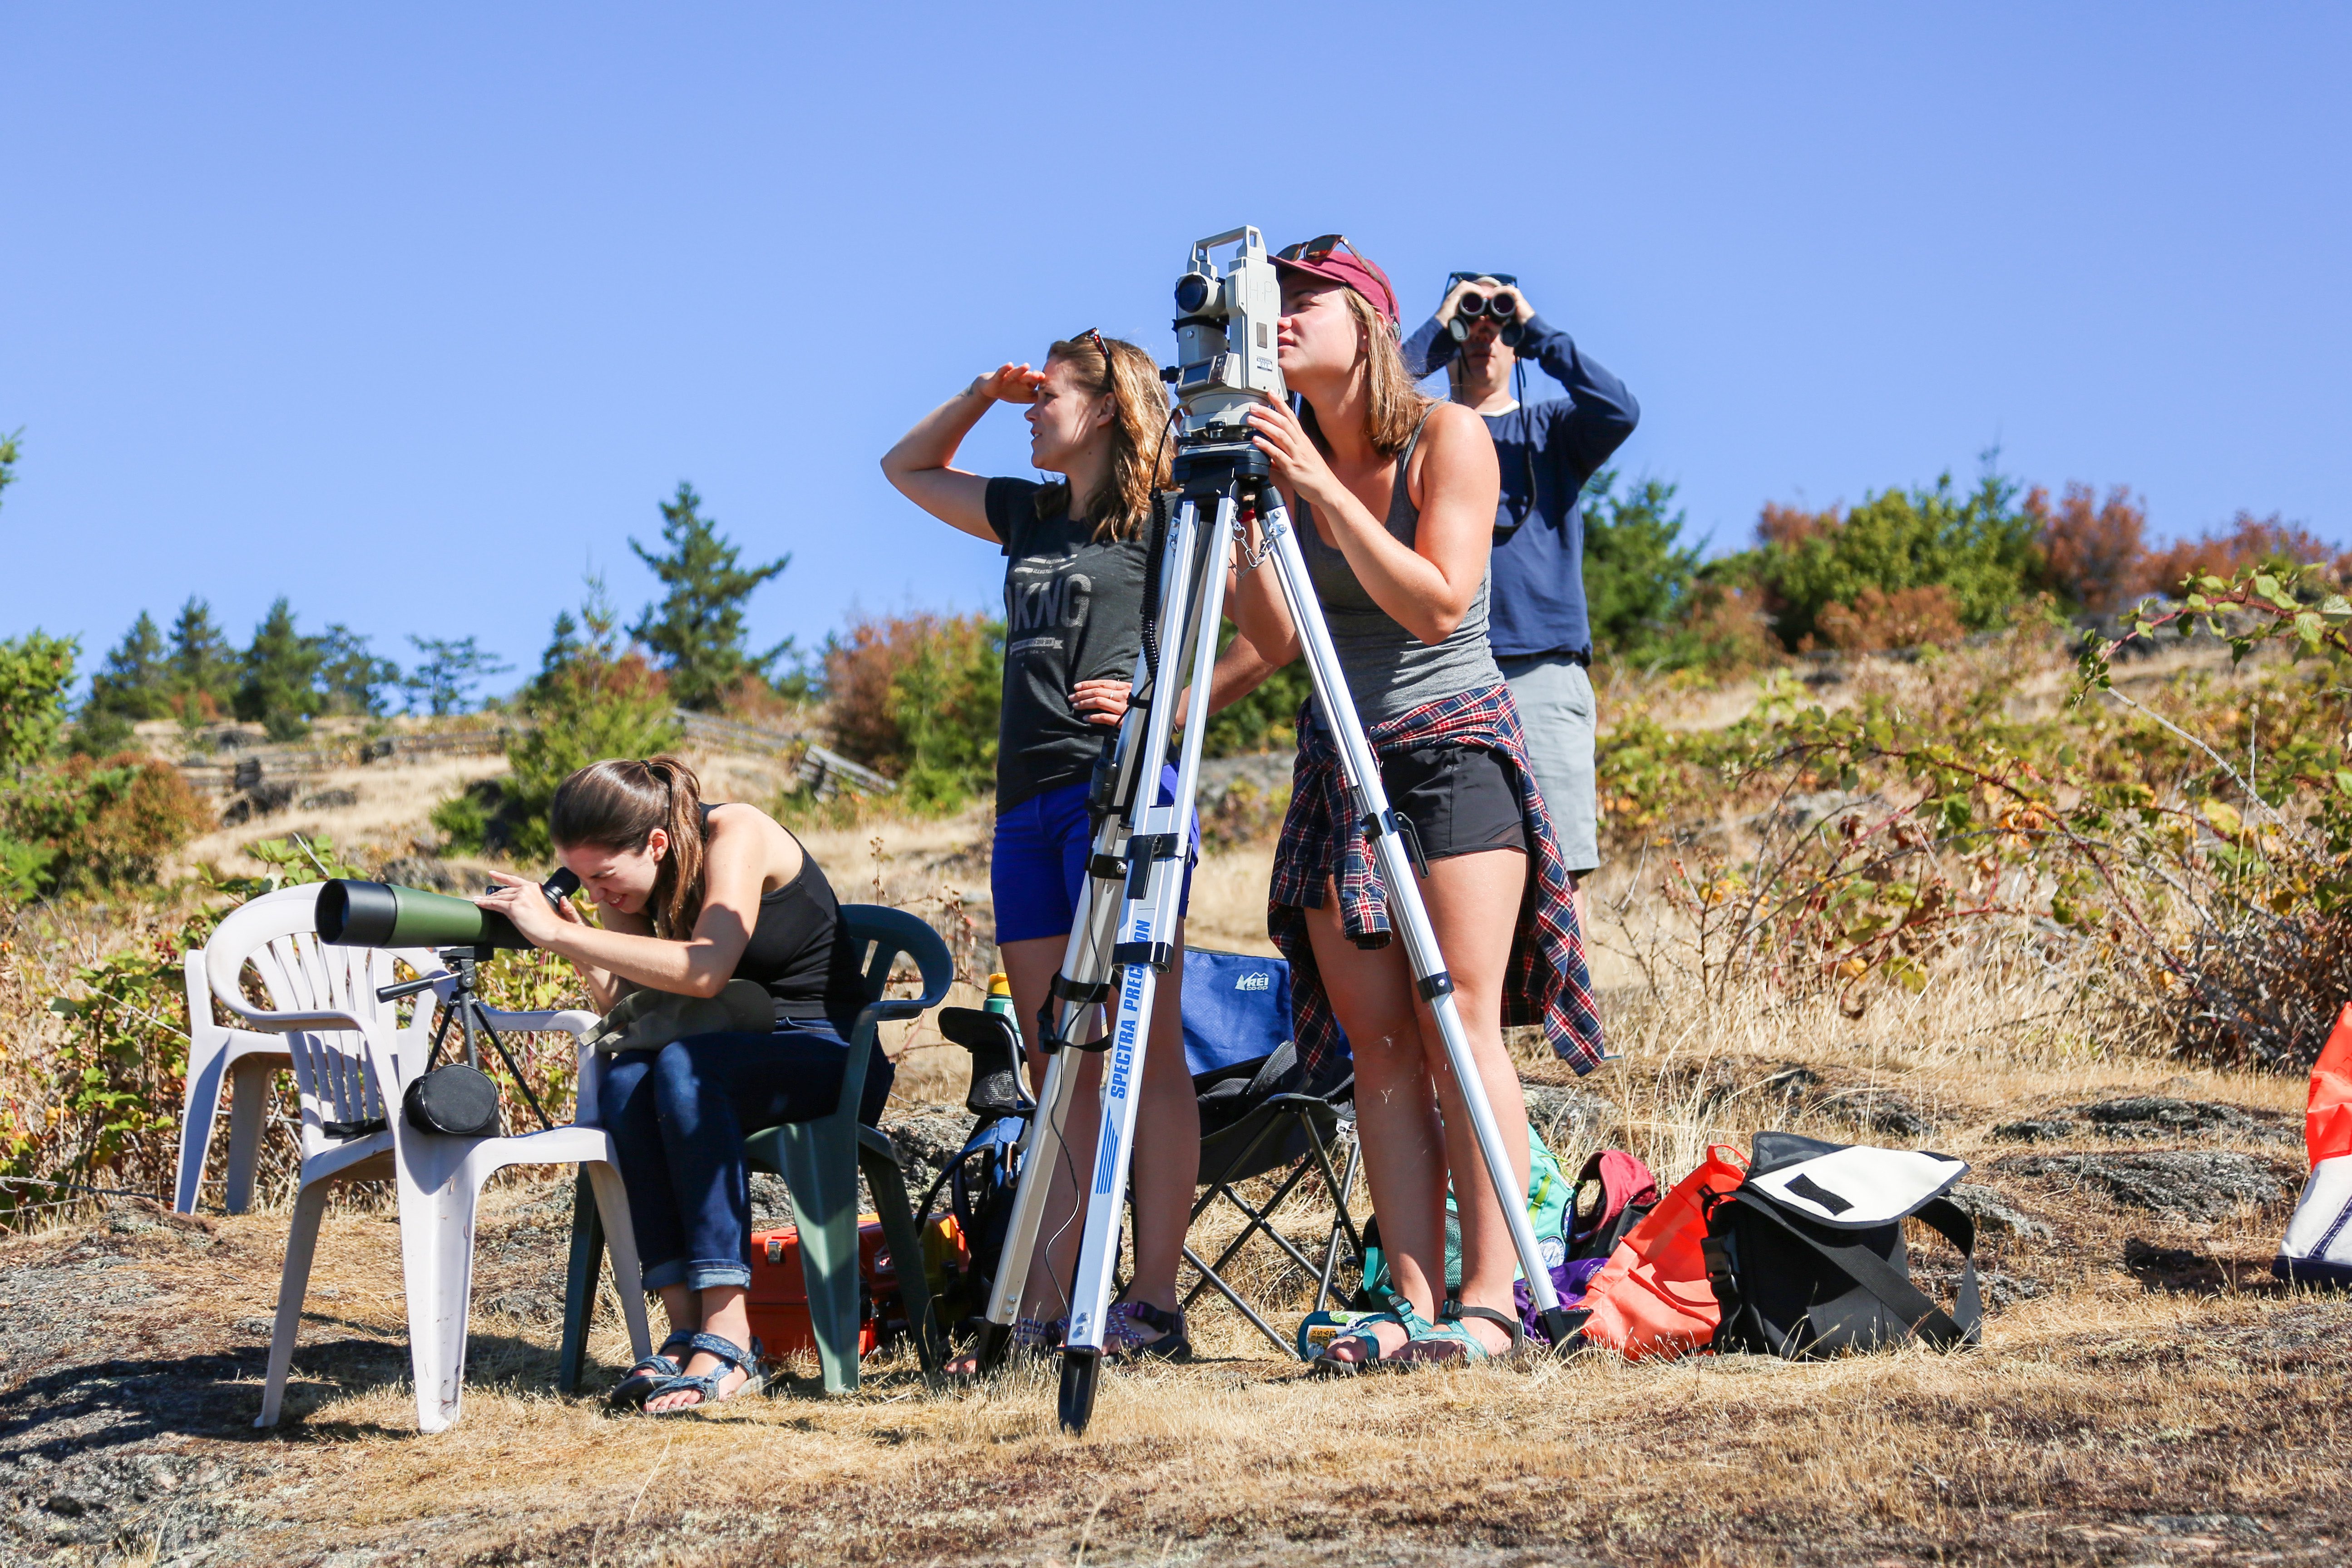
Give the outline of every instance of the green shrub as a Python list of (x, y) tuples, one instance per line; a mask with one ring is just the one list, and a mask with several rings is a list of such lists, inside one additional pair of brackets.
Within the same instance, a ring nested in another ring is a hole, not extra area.
[(919, 810), (947, 810), (992, 787), (1001, 706), (1004, 630), (1003, 623), (982, 616), (952, 616), (925, 614), (883, 619), (862, 618), (828, 641), (823, 656), (824, 694), (833, 742), (843, 753), (902, 783), (897, 801)]
[(915, 644), (910, 658), (894, 674), (889, 686), (888, 714), (900, 732), (900, 801), (915, 810), (951, 810), (993, 788), (1003, 671), (1004, 624), (971, 616), (942, 620)]
[(0, 891), (17, 899), (72, 892), (99, 892), (153, 880), (163, 859), (211, 825), (213, 814), (173, 767), (134, 753), (124, 753), (103, 763), (80, 754), (22, 775), (0, 806)]
[(1680, 542), (1685, 515), (1672, 506), (1676, 486), (1652, 478), (1618, 495), (1614, 472), (1603, 469), (1588, 483), (1582, 503), (1585, 529), (1584, 582), (1595, 657), (1642, 668), (1682, 668), (1704, 661), (1708, 643), (1691, 625), (1701, 552)]
[(71, 683), (78, 646), (74, 639), (51, 637), (37, 629), (19, 638), (0, 640), (0, 778), (16, 773), (49, 755), (65, 721), (65, 693)]
[(1768, 504), (1759, 525), (1760, 547), (1717, 565), (1720, 581), (1752, 583), (1764, 591), (1777, 633), (1794, 650), (1822, 636), (1822, 615), (1832, 605), (1854, 605), (1867, 588), (1890, 596), (1906, 590), (1941, 586), (1962, 626), (1980, 632), (2002, 625), (2039, 581), (2042, 571), (2036, 519), (2015, 504), (2016, 483), (1989, 470), (1975, 489), (1962, 496), (1946, 474), (1930, 489), (1881, 491), (1847, 513), (1832, 508), (1817, 514)]

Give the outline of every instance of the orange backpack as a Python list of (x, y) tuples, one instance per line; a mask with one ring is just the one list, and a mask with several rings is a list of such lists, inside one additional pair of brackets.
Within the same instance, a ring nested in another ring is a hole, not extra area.
[(1745, 1181), (1748, 1161), (1736, 1148), (1714, 1144), (1699, 1167), (1677, 1184), (1618, 1246), (1579, 1304), (1581, 1342), (1615, 1351), (1630, 1360), (1685, 1354), (1709, 1347), (1720, 1320), (1720, 1310), (1701, 1249), (1707, 1237), (1707, 1201), (1728, 1194)]

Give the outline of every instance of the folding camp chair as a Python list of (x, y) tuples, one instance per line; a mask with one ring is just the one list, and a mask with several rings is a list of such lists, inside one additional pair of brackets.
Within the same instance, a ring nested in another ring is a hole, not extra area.
[[(1360, 1276), (1365, 1242), (1348, 1208), (1360, 1163), (1353, 1120), (1351, 1068), (1344, 1057), (1315, 1074), (1299, 1063), (1291, 1037), (1289, 967), (1277, 958), (1189, 948), (1185, 953), (1182, 1003), (1187, 1064), (1194, 1078), (1202, 1125), (1199, 1194), (1190, 1217), (1193, 1225), (1221, 1202), (1239, 1211), (1247, 1223), (1209, 1262), (1187, 1242), (1182, 1257), (1200, 1276), (1180, 1303), (1187, 1311), (1205, 1290), (1214, 1289), (1285, 1354), (1296, 1354), (1293, 1339), (1278, 1331), (1225, 1276), (1251, 1240), (1262, 1235), (1318, 1284), (1311, 1310), (1321, 1310), (1332, 1297), (1343, 1260)], [(1276, 1215), (1312, 1178), (1335, 1211), (1318, 1262), (1276, 1225)], [(1253, 1204), (1239, 1184), (1282, 1171), (1289, 1166), (1263, 1202)]]

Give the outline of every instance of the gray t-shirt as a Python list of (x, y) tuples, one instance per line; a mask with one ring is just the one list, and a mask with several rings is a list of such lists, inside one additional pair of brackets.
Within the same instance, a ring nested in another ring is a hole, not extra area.
[(985, 492), (985, 512), (1010, 561), (1004, 584), (1006, 642), (997, 770), (997, 809), (1000, 815), (1042, 794), (1087, 778), (1109, 728), (1087, 722), (1073, 712), (1068, 694), (1076, 683), (1092, 679), (1130, 679), (1139, 650), (1147, 540), (1094, 540), (1095, 524), (1072, 521), (1066, 508), (1041, 519), (1034, 501), (1043, 486), (1021, 479), (991, 479)]
[[(1368, 727), (1433, 700), (1503, 682), (1487, 638), (1490, 567), (1462, 620), (1441, 643), (1427, 645), (1378, 605), (1359, 581), (1341, 550), (1321, 542), (1309, 507), (1302, 499), (1297, 507), (1297, 534), (1334, 646), (1360, 719)], [(1410, 548), (1416, 541), (1419, 512), (1410, 495), (1407, 472), (1422, 430), (1418, 428), (1398, 458), (1391, 506), (1385, 523), (1391, 534)]]

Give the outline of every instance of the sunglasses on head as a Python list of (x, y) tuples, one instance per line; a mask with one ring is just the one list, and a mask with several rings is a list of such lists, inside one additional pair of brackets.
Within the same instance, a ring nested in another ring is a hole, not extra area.
[(1370, 265), (1360, 250), (1342, 234), (1329, 234), (1289, 246), (1276, 253), (1276, 259), (1286, 262), (1317, 263), (1327, 259), (1343, 247), (1360, 262)]
[(1079, 339), (1090, 341), (1103, 358), (1105, 368), (1105, 391), (1114, 391), (1116, 387), (1115, 362), (1108, 344), (1097, 329), (1091, 328), (1077, 335)]

